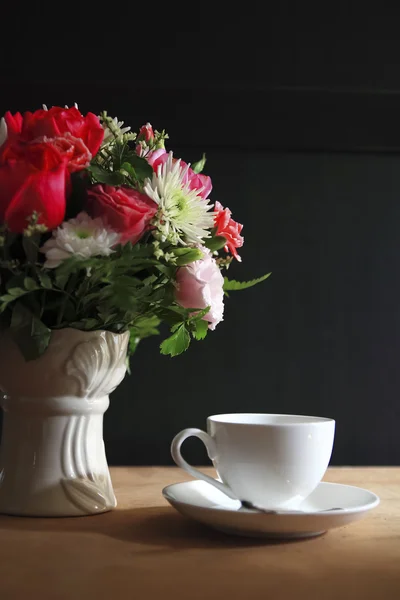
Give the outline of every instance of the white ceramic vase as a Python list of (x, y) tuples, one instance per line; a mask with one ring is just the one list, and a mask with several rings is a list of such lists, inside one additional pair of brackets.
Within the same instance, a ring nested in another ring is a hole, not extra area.
[(129, 333), (119, 334), (103, 331), (85, 332), (72, 329), (53, 331), (49, 347), (39, 359), (26, 362), (16, 345), (7, 333), (0, 334), (0, 387), (3, 393), (0, 403), (3, 410), (3, 425), (0, 452), (0, 513), (24, 516), (80, 516), (105, 512), (117, 506), (107, 463), (103, 439), (103, 415), (109, 405), (109, 395), (124, 378), (126, 370), (126, 356)]

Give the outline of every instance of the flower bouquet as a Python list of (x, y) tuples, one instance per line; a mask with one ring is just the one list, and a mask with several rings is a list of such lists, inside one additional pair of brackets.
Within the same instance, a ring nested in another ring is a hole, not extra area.
[(170, 332), (160, 345), (162, 354), (176, 356), (187, 349), (192, 339), (201, 340), (223, 319), (224, 297), (231, 290), (246, 289), (267, 278), (268, 274), (249, 282), (232, 281), (223, 275), (243, 244), (242, 227), (219, 202), (210, 203), (211, 179), (203, 173), (205, 157), (190, 166), (164, 148), (168, 136), (146, 124), (136, 134), (106, 113), (82, 115), (76, 106), (5, 115), (0, 125), (0, 384), (4, 414), (2, 442), (0, 450), (0, 512), (34, 516), (72, 516), (108, 511), (116, 504), (105, 455), (102, 433), (103, 415), (109, 404), (109, 395), (125, 376), (128, 355), (133, 353), (142, 339), (158, 333), (160, 323), (168, 324)]
[(45, 352), (53, 331), (68, 328), (86, 331), (102, 330), (118, 333), (129, 332), (129, 352), (133, 353), (141, 339), (158, 333), (158, 327), (162, 321), (171, 327), (171, 335), (161, 343), (161, 353), (174, 356), (187, 349), (192, 338), (200, 340), (223, 319), (224, 297), (231, 290), (245, 289), (265, 279), (268, 275), (246, 282), (232, 281), (222, 275), (234, 258), (240, 260), (238, 249), (243, 245), (242, 226), (233, 220), (229, 209), (210, 201), (212, 186), (210, 176), (202, 174), (206, 158), (190, 166), (165, 149), (166, 132), (155, 131), (147, 123), (136, 134), (105, 112), (98, 117), (91, 113), (83, 116), (76, 106), (71, 108), (53, 107), (22, 115), (7, 113), (0, 123), (0, 300), (1, 326), (10, 332), (26, 360), (36, 359)]

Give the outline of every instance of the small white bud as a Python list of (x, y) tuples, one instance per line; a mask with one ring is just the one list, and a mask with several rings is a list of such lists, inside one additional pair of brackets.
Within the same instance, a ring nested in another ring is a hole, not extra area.
[(4, 117), (3, 117), (0, 122), (0, 146), (2, 146), (5, 141), (6, 141), (8, 136), (7, 125), (5, 120)]

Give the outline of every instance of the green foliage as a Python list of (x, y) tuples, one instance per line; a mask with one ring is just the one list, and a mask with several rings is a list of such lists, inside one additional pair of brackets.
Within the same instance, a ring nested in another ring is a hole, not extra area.
[(254, 286), (266, 280), (272, 273), (269, 273), (257, 278), (249, 281), (241, 282), (234, 280), (229, 280), (226, 276), (224, 279), (224, 292), (231, 291), (237, 291), (249, 288)]
[(46, 271), (42, 270), (38, 270), (37, 272), (38, 278), (43, 288), (47, 289), (51, 289), (52, 287), (52, 282), (50, 277)]
[(190, 341), (190, 335), (184, 323), (178, 325), (175, 330), (170, 337), (163, 341), (160, 347), (161, 353), (165, 355), (169, 355), (173, 357), (182, 353), (189, 347)]
[[(4, 313), (5, 321), (11, 323), (14, 337), (27, 359), (35, 358), (43, 352), (49, 340), (49, 331), (70, 326), (85, 331), (104, 329), (118, 333), (130, 330), (131, 336), (130, 352), (134, 352), (140, 340), (159, 333), (158, 327), (162, 319), (171, 326), (187, 317), (187, 311), (175, 304), (174, 297), (175, 293), (174, 282), (178, 266), (165, 261), (165, 255), (174, 256), (174, 248), (166, 243), (158, 243), (163, 255), (159, 260), (154, 255), (155, 246), (151, 243), (135, 244), (128, 243), (117, 248), (110, 256), (85, 259), (75, 256), (66, 260), (54, 269), (45, 269), (38, 263), (32, 264), (27, 260), (14, 272), (4, 268), (5, 261), (1, 261), (0, 271), (1, 279), (0, 314)], [(189, 249), (184, 249), (184, 256)]]
[(88, 169), (94, 182), (108, 185), (115, 186), (123, 185), (125, 182), (125, 178), (123, 174), (118, 171), (111, 172), (100, 166), (95, 164), (88, 166)]
[(210, 306), (203, 309), (189, 308), (188, 310), (181, 307), (174, 307), (173, 311), (175, 315), (174, 323), (171, 328), (172, 335), (163, 342), (160, 346), (161, 353), (173, 357), (178, 355), (187, 350), (190, 344), (191, 336), (200, 341), (206, 337), (208, 330), (208, 322), (204, 320), (204, 316), (210, 311)]
[(183, 266), (200, 259), (203, 257), (203, 253), (200, 249), (183, 247), (174, 249), (174, 255), (177, 257), (175, 262), (177, 266)]
[(40, 269), (35, 265), (26, 268), (27, 274), (22, 272), (8, 278), (4, 293), (0, 298), (0, 312), (5, 312), (10, 316), (14, 337), (27, 359), (35, 358), (43, 352), (49, 340), (49, 331), (66, 327), (88, 331), (104, 329), (118, 333), (130, 330), (130, 353), (134, 353), (141, 339), (160, 333), (158, 327), (162, 320), (171, 326), (171, 336), (162, 347), (162, 352), (174, 356), (186, 349), (192, 336), (196, 339), (203, 339), (207, 332), (207, 324), (201, 320), (209, 309), (185, 309), (176, 304), (174, 280), (179, 264), (166, 263), (164, 255), (176, 256), (176, 263), (185, 264), (202, 256), (198, 249), (174, 248), (166, 243), (159, 244), (164, 256), (158, 260), (154, 256), (154, 246), (150, 244), (127, 244), (117, 248), (110, 256), (85, 259), (75, 256), (66, 260), (55, 269)]
[(227, 241), (225, 237), (217, 235), (217, 229), (215, 226), (211, 231), (211, 236), (205, 240), (204, 241), (204, 245), (213, 252), (216, 252), (223, 248), (226, 245)]
[(196, 340), (203, 340), (206, 336), (208, 332), (208, 322), (204, 320), (198, 319), (200, 320), (195, 321), (195, 329), (193, 332), (193, 336), (194, 336)]
[(147, 178), (152, 178), (153, 170), (151, 166), (144, 158), (140, 157), (134, 152), (127, 153), (127, 161), (122, 164), (122, 170), (127, 170), (131, 179), (133, 184), (136, 181), (143, 181)]
[(213, 252), (221, 249), (226, 245), (227, 241), (225, 237), (221, 236), (215, 236), (215, 235), (205, 240), (205, 246)]
[(38, 258), (38, 254), (39, 246), (38, 246), (40, 238), (40, 234), (37, 233), (31, 236), (23, 236), (22, 241), (23, 248), (28, 261), (32, 263), (36, 262)]
[(206, 163), (206, 155), (203, 153), (202, 159), (197, 162), (192, 164), (191, 167), (193, 171), (197, 174), (201, 173), (203, 170)]
[(50, 340), (51, 330), (44, 325), (35, 315), (20, 302), (17, 302), (13, 308), (12, 316), (10, 326), (10, 331), (12, 336), (19, 347), (26, 361), (32, 360), (42, 355), (46, 350)]
[(152, 177), (153, 170), (145, 158), (138, 156), (134, 150), (132, 150), (128, 142), (116, 139), (111, 145), (103, 149), (93, 160), (91, 164), (88, 168), (91, 178), (92, 183), (99, 183), (117, 186), (125, 186), (137, 189), (141, 191), (146, 179)]
[(9, 306), (11, 304), (15, 302), (22, 297), (40, 289), (38, 285), (32, 277), (25, 277), (22, 273), (21, 275), (12, 277), (6, 284), (6, 293), (0, 296), (0, 313), (4, 312)]

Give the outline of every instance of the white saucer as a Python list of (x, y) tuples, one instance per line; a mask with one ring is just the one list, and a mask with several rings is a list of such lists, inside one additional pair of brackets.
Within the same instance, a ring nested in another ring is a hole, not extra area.
[[(196, 480), (188, 482), (172, 484), (163, 489), (163, 495), (172, 506), (184, 515), (226, 533), (252, 537), (291, 538), (311, 537), (325, 532), (330, 529), (346, 525), (361, 518), (370, 510), (379, 505), (379, 497), (367, 490), (349, 485), (321, 482), (311, 495), (300, 504), (298, 508), (305, 513), (289, 513), (267, 514), (241, 509), (241, 503), (237, 500), (232, 500), (205, 481)], [(340, 506), (342, 510), (319, 513), (317, 511)]]

